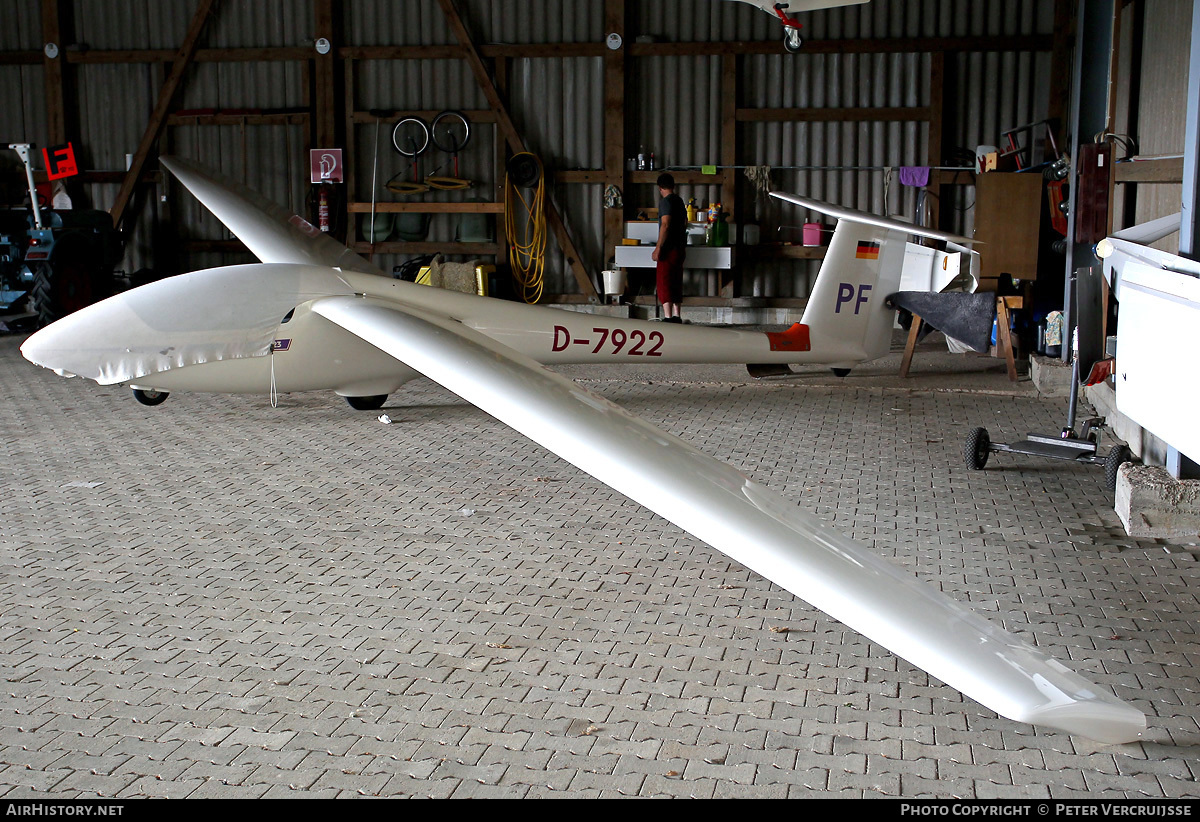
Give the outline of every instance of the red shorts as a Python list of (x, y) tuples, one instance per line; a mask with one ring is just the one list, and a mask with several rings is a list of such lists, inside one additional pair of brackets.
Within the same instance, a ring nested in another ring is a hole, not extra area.
[(685, 255), (685, 248), (678, 247), (661, 253), (657, 262), (656, 274), (657, 296), (660, 303), (667, 303), (680, 304), (682, 300), (682, 286)]

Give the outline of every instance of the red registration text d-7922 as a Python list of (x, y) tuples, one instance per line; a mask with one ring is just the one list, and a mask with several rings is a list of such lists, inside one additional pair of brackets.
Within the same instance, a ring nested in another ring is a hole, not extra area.
[(640, 330), (626, 331), (622, 329), (613, 329), (594, 327), (591, 334), (586, 338), (578, 337), (572, 338), (570, 331), (564, 326), (554, 325), (552, 352), (562, 352), (574, 346), (589, 348), (591, 354), (623, 354), (629, 356), (640, 356), (657, 357), (662, 356), (661, 349), (664, 342), (663, 334), (659, 331), (652, 331), (648, 334)]

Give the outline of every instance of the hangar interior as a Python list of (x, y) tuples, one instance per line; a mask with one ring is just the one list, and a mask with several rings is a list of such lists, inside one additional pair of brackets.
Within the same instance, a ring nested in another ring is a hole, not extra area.
[[(9, 680), (0, 784), (4, 796), (711, 796), (1196, 797), (1193, 557), (1200, 521), (1195, 385), (1177, 378), (1195, 341), (1195, 269), (1160, 302), (1137, 303), (1138, 388), (1124, 400), (1119, 280), (1133, 302), (1156, 289), (1128, 286), (1096, 244), (1125, 229), (1183, 212), (1181, 229), (1146, 244), (1162, 254), (1192, 258), (1200, 116), (1200, 3), (1183, 0), (880, 0), (803, 12), (800, 48), (784, 46), (780, 22), (753, 3), (730, 0), (128, 0), (8, 0), (0, 33), (0, 95), (8, 150), (0, 152), (3, 358), (8, 405), (4, 552)], [(1005, 309), (982, 356), (895, 326), (893, 350), (846, 381), (813, 367), (754, 381), (740, 370), (567, 369), (563, 372), (669, 428), (671, 392), (682, 394), (681, 431), (815, 507), (819, 516), (1018, 632), (1032, 621), (1045, 647), (1149, 715), (1147, 741), (1110, 746), (1000, 718), (744, 569), (718, 556), (692, 557), (695, 541), (547, 456), (479, 457), (464, 442), (514, 449), (452, 396), (423, 384), (387, 414), (353, 423), (363, 446), (312, 398), (284, 398), (293, 426), (252, 422), (279, 399), (234, 397), (224, 408), (181, 394), (182, 418), (135, 439), (141, 408), (34, 371), (16, 346), (37, 327), (114, 293), (191, 271), (258, 262), (245, 243), (158, 163), (175, 155), (243, 185), (400, 279), (467, 269), (467, 291), (605, 318), (657, 319), (651, 258), (663, 171), (696, 207), (697, 250), (684, 273), (682, 315), (689, 325), (784, 329), (802, 319), (830, 245), (833, 218), (768, 196), (781, 191), (978, 240), (974, 287)], [(1066, 429), (1106, 472), (1042, 451), (981, 450), (972, 420), (997, 437)], [(403, 416), (404, 482), (379, 467), (391, 460), (374, 427)], [(77, 432), (95, 424), (91, 454), (73, 454), (70, 432), (42, 418), (47, 397)], [(782, 453), (824, 451), (854, 432), (793, 479)], [(380, 531), (388, 536), (385, 592), (372, 585)], [(144, 502), (153, 527), (127, 529), (130, 498)], [(335, 449), (357, 451), (365, 481), (338, 466)], [(218, 473), (246, 453), (265, 476)], [(801, 402), (812, 433), (778, 428)], [(314, 509), (317, 526), (276, 498), (296, 494)], [(31, 231), (30, 185), (44, 208), (45, 234)], [(620, 576), (640, 580), (637, 595), (609, 593)], [(180, 475), (146, 481), (137, 459)], [(438, 525), (422, 524), (423, 496), (434, 498)], [(435, 436), (411, 424), (426, 417), (446, 426)], [(120, 636), (106, 645), (88, 613)], [(232, 515), (246, 498), (261, 522)], [(232, 441), (212, 440), (211, 426), (227, 424)], [(914, 476), (889, 486), (893, 463)], [(1106, 423), (1097, 449), (1092, 414)], [(728, 407), (712, 387), (739, 393)], [(739, 432), (758, 443), (742, 456)]]

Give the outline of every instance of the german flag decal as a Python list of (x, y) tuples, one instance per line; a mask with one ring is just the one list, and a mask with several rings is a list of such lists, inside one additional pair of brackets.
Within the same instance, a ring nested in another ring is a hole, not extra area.
[(861, 241), (857, 244), (856, 259), (861, 259), (878, 260), (880, 246), (879, 242)]

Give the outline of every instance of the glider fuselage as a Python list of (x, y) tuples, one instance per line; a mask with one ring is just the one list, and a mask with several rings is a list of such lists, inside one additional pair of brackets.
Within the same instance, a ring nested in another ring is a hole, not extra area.
[[(484, 298), (357, 272), (342, 271), (340, 275), (356, 294), (368, 302), (456, 320), (542, 364), (613, 363), (820, 363), (850, 366), (870, 357), (859, 342), (835, 339), (801, 323), (782, 333), (685, 325), (619, 318)], [(130, 382), (136, 387), (172, 391), (250, 393), (266, 391), (273, 383), (277, 391), (331, 390), (349, 396), (391, 393), (418, 374), (312, 311), (310, 301), (296, 307), (279, 326), (270, 356), (218, 360), (167, 370)], [(851, 315), (868, 310), (867, 302), (857, 303), (847, 298), (839, 309)], [(846, 283), (842, 294), (861, 291), (860, 283)]]

